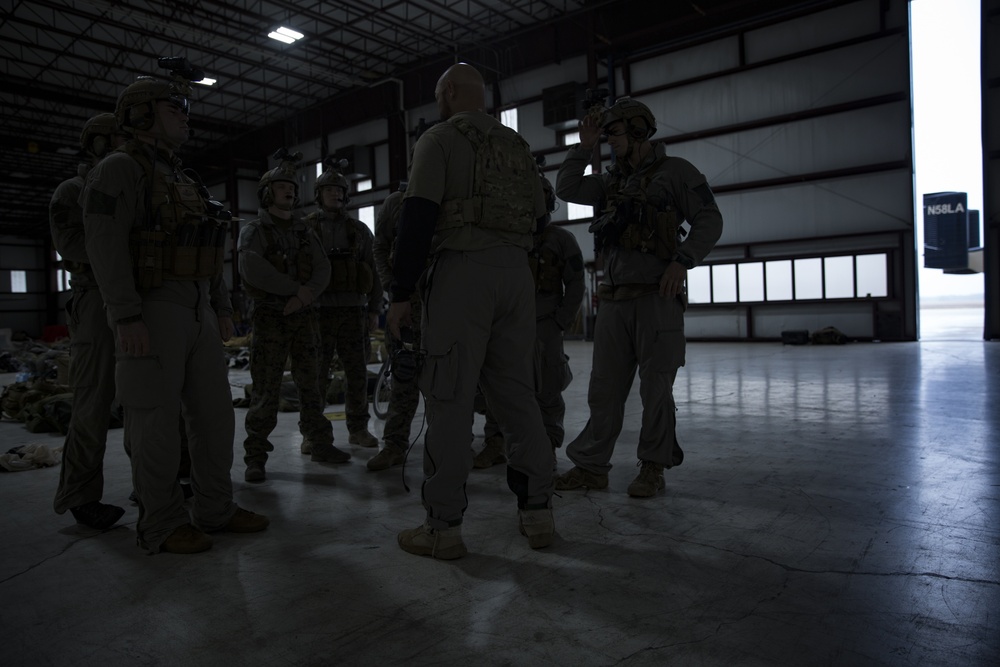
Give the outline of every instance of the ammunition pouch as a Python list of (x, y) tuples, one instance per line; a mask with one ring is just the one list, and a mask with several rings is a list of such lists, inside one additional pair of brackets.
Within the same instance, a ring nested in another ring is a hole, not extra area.
[(374, 284), (373, 272), (368, 264), (356, 260), (351, 252), (335, 252), (327, 255), (331, 265), (331, 276), (327, 291), (366, 294), (370, 292)]

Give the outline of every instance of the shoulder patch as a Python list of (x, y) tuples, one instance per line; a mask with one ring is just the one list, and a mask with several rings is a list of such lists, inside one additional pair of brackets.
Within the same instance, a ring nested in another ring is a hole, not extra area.
[(707, 206), (715, 203), (714, 194), (707, 183), (703, 183), (692, 190), (698, 195), (701, 200), (703, 205)]

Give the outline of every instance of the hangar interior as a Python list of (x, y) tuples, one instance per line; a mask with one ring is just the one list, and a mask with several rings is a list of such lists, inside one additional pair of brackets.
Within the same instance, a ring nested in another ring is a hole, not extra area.
[[(637, 97), (651, 107), (659, 124), (654, 139), (705, 173), (726, 219), (722, 238), (704, 264), (689, 273), (688, 363), (676, 382), (679, 433), (691, 458), (668, 476), (666, 493), (644, 507), (621, 493), (632, 473), (641, 402), (633, 387), (608, 492), (566, 492), (555, 501), (560, 540), (550, 553), (529, 551), (511, 526), (512, 506), (499, 468), (472, 475), (466, 527), (472, 555), (456, 567), (403, 554), (394, 545), (396, 531), (419, 519), (419, 412), (405, 477), (365, 473), (359, 447), (350, 467), (318, 466), (300, 458), (294, 417), (282, 416), (276, 472), (264, 487), (236, 483), (237, 501), (274, 518), (264, 537), (222, 539), (206, 556), (140, 558), (128, 520), (104, 535), (68, 524), (49, 510), (57, 473), (50, 469), (5, 476), (3, 616), (15, 639), (0, 647), (3, 664), (221, 662), (321, 664), (668, 664), (997, 664), (1000, 660), (1000, 499), (998, 352), (987, 342), (1000, 337), (1000, 130), (1000, 1), (982, 0), (985, 304), (984, 343), (919, 343), (908, 1), (900, 0), (666, 0), (524, 0), (268, 1), (180, 3), (40, 0), (10, 4), (0, 20), (4, 123), (0, 130), (0, 327), (39, 337), (47, 325), (65, 322), (66, 280), (49, 238), (47, 202), (56, 185), (76, 171), (79, 129), (89, 116), (112, 109), (117, 92), (137, 75), (157, 75), (157, 56), (184, 56), (217, 82), (197, 89), (191, 117), (194, 136), (181, 154), (218, 199), (244, 220), (257, 217), (257, 181), (277, 147), (303, 152), (299, 198), (308, 205), (317, 163), (329, 155), (351, 162), (351, 211), (368, 223), (406, 174), (408, 152), (421, 128), (436, 119), (434, 82), (451, 62), (469, 61), (486, 75), (490, 109), (524, 136), (553, 182), (590, 89)], [(568, 351), (576, 378), (566, 393), (568, 438), (586, 423), (594, 273)], [(777, 346), (782, 331), (835, 326), (857, 344), (836, 348)], [(127, 498), (129, 468), (118, 430), (109, 437), (106, 495)], [(591, 209), (560, 202), (552, 222), (568, 227), (592, 261)], [(240, 225), (234, 222), (227, 248), (227, 280), (238, 300), (242, 292), (232, 246)], [(302, 41), (285, 45), (266, 36), (281, 24), (302, 31)], [(3, 421), (3, 442), (30, 442), (22, 426)], [(481, 443), (482, 421), (475, 418), (473, 447)], [(594, 171), (610, 164), (605, 145)], [(248, 379), (235, 372), (234, 393)]]

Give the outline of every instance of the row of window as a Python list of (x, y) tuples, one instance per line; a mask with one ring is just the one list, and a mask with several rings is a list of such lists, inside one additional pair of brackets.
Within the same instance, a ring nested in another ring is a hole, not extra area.
[(688, 300), (694, 304), (716, 304), (828, 299), (875, 298), (888, 296), (887, 257), (885, 253), (870, 254), (707, 265), (698, 267), (688, 272)]

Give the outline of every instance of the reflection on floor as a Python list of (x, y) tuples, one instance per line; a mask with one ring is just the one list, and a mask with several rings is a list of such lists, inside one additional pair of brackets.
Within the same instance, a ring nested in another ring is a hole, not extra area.
[[(407, 555), (395, 545), (396, 532), (420, 523), (420, 443), (412, 449), (403, 484), (399, 468), (372, 474), (363, 467), (372, 450), (351, 447), (355, 460), (342, 467), (312, 463), (300, 454), (295, 413), (281, 414), (265, 484), (242, 483), (242, 422), (245, 410), (238, 409), (233, 479), (239, 504), (272, 516), (272, 526), (262, 535), (218, 535), (213, 550), (196, 556), (144, 555), (134, 544), (135, 507), (126, 501), (131, 485), (119, 430), (112, 433), (106, 465), (106, 499), (129, 508), (120, 526), (99, 535), (50, 510), (58, 468), (0, 475), (3, 500), (0, 589), (5, 637), (0, 646), (0, 664), (369, 665), (997, 665), (1000, 653), (1000, 345), (978, 342), (926, 342), (787, 348), (777, 344), (691, 344), (676, 386), (680, 439), (686, 451), (685, 464), (667, 473), (667, 491), (649, 500), (629, 499), (624, 490), (634, 475), (640, 403), (634, 386), (607, 491), (564, 492), (555, 501), (559, 538), (548, 550), (531, 551), (516, 529), (515, 509), (502, 466), (472, 473), (464, 532), (470, 555), (450, 563)], [(575, 381), (567, 391), (567, 434), (574, 435), (586, 421), (590, 343), (570, 342)], [(61, 445), (58, 437), (32, 436), (18, 424), (3, 422), (0, 433), (6, 448), (31, 442)], [(339, 445), (347, 447), (344, 422), (334, 422)], [(482, 417), (476, 417), (474, 447), (481, 446)], [(244, 384), (246, 374), (233, 373), (233, 385)]]

